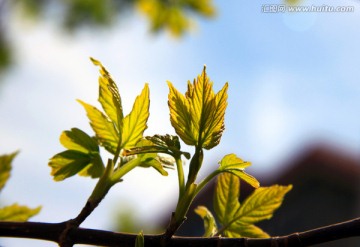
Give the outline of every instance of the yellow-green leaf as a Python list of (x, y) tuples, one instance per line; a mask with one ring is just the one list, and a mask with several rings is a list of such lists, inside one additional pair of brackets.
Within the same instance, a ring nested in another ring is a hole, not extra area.
[(215, 8), (212, 3), (212, 0), (197, 0), (175, 1), (149, 0), (137, 0), (136, 5), (139, 11), (145, 15), (149, 20), (151, 27), (151, 31), (159, 31), (163, 29), (167, 30), (173, 35), (177, 37), (180, 36), (192, 26), (193, 21), (188, 15), (188, 11), (205, 17), (210, 17), (214, 16), (215, 12)]
[(254, 225), (244, 225), (233, 223), (228, 229), (224, 231), (224, 237), (237, 238), (245, 237), (252, 238), (269, 238), (270, 236), (260, 228)]
[(215, 95), (212, 87), (213, 85), (206, 73), (206, 68), (205, 66), (201, 74), (195, 79), (192, 86), (188, 81), (188, 90), (186, 95), (190, 103), (190, 112), (198, 139), (197, 138), (198, 145), (206, 149), (210, 149), (217, 145), (220, 141), (221, 136), (224, 129), (224, 117), (227, 104), (227, 92), (228, 84), (226, 83), (222, 89)]
[(221, 170), (232, 169), (236, 169), (243, 170), (247, 167), (251, 165), (251, 163), (243, 160), (235, 155), (236, 154), (227, 154), (229, 155), (225, 155), (221, 161), (219, 162)]
[(85, 108), (88, 117), (90, 121), (90, 124), (96, 134), (96, 136), (101, 145), (105, 147), (110, 153), (115, 153), (119, 140), (119, 135), (115, 127), (113, 122), (103, 113), (95, 107), (88, 104), (80, 100), (77, 101)]
[(219, 166), (218, 171), (231, 173), (237, 176), (252, 186), (256, 188), (258, 188), (260, 185), (257, 179), (250, 175), (245, 172), (245, 168), (251, 165), (251, 163), (249, 162), (244, 161), (240, 158), (238, 157), (234, 154), (228, 154), (223, 157), (223, 159), (219, 162), (220, 168)]
[(190, 153), (181, 151), (181, 147), (180, 143), (179, 138), (178, 136), (173, 136), (168, 134), (166, 135), (162, 135), (146, 136), (145, 138), (151, 143), (149, 149), (153, 148), (154, 152), (156, 150), (160, 153), (166, 153), (171, 155), (174, 157), (179, 157), (183, 155), (188, 159), (190, 159)]
[(169, 91), (168, 99), (168, 103), (170, 111), (170, 121), (176, 132), (184, 142), (188, 145), (196, 145), (197, 141), (197, 136), (194, 131), (194, 127), (190, 113), (190, 106), (188, 100), (173, 86), (171, 82), (168, 81)]
[(10, 173), (12, 166), (11, 164), (13, 160), (18, 153), (19, 152), (15, 152), (10, 154), (0, 156), (0, 190), (2, 190), (10, 176)]
[(211, 0), (187, 0), (183, 2), (183, 4), (191, 7), (195, 10), (202, 14), (202, 15), (210, 17), (214, 16), (216, 14), (216, 10), (214, 6), (213, 5), (213, 1)]
[(204, 237), (210, 237), (214, 236), (217, 232), (217, 227), (215, 219), (209, 210), (204, 206), (199, 206), (195, 209), (195, 213), (196, 213), (202, 218), (204, 222), (204, 226), (205, 232), (203, 236)]
[(108, 118), (113, 122), (119, 132), (122, 128), (123, 118), (123, 112), (120, 94), (116, 85), (110, 74), (104, 66), (98, 61), (92, 58), (91, 57), (92, 62), (96, 65), (100, 67), (100, 72), (101, 76), (99, 78), (99, 100)]
[(63, 131), (60, 137), (60, 143), (66, 148), (72, 150), (76, 150), (84, 153), (88, 153), (92, 151), (98, 152), (99, 148), (95, 140), (89, 136), (84, 132), (81, 130), (77, 128), (73, 128), (69, 131)]
[(210, 149), (219, 144), (224, 128), (224, 121), (225, 111), (227, 104), (227, 92), (228, 84), (226, 83), (222, 89), (216, 94), (214, 92), (212, 86), (213, 85), (206, 73), (206, 68), (204, 67), (202, 74), (195, 79), (193, 85), (188, 81), (188, 89), (184, 96), (176, 90), (170, 82), (168, 82), (169, 88), (169, 100), (170, 116), (171, 122), (176, 132), (187, 145), (194, 145), (200, 148)]
[(189, 100), (190, 106), (190, 111), (194, 126), (199, 136), (200, 141), (206, 138), (202, 132), (206, 128), (211, 124), (211, 120), (212, 114), (215, 109), (215, 94), (212, 88), (213, 83), (208, 78), (206, 73), (205, 66), (202, 73), (202, 74), (197, 77), (194, 81), (192, 86), (188, 81), (188, 90), (185, 95)]
[(73, 127), (70, 131), (64, 131), (60, 137), (60, 141), (65, 148), (69, 149), (55, 155), (50, 159), (49, 164), (51, 168), (51, 173), (56, 181), (60, 181), (65, 179), (76, 174), (83, 176), (89, 176), (93, 178), (96, 178), (101, 176), (104, 170), (104, 166), (99, 153), (99, 147), (95, 139), (91, 137), (81, 130)]
[(147, 122), (149, 115), (149, 107), (150, 103), (149, 96), (149, 89), (148, 84), (145, 84), (144, 88), (139, 96), (136, 97), (132, 110), (124, 119), (122, 133), (122, 148), (129, 148), (134, 147), (139, 140), (143, 137), (143, 133), (147, 127)]
[(227, 225), (232, 222), (236, 214), (240, 207), (239, 199), (240, 193), (240, 181), (238, 177), (229, 173), (223, 173), (218, 176), (214, 199), (214, 208), (216, 215), (218, 219), (222, 225)]
[(207, 149), (210, 149), (218, 145), (220, 141), (223, 132), (225, 128), (224, 120), (225, 118), (225, 112), (227, 105), (227, 95), (228, 83), (226, 83), (222, 89), (215, 95), (215, 106), (211, 108), (210, 117), (206, 122), (210, 124), (205, 126), (203, 138), (204, 140), (203, 146)]
[(292, 189), (292, 185), (284, 186), (274, 185), (270, 187), (261, 187), (255, 190), (243, 203), (239, 211), (237, 212), (235, 217), (237, 222), (241, 224), (252, 224), (266, 219), (270, 219), (273, 215), (274, 211), (279, 208), (283, 200), (286, 193)]
[(148, 154), (143, 154), (139, 155), (140, 160), (141, 162), (140, 166), (143, 167), (152, 167), (160, 173), (161, 175), (166, 176), (168, 175), (168, 173), (164, 168), (163, 164), (161, 162), (158, 158), (158, 155), (155, 153), (146, 153)]
[(256, 178), (245, 172), (241, 170), (231, 169), (227, 170), (225, 170), (225, 172), (233, 174), (240, 178), (242, 180), (246, 182), (255, 188), (259, 188), (260, 184)]
[(41, 207), (34, 208), (32, 209), (26, 206), (22, 206), (17, 204), (12, 205), (1, 208), (0, 209), (0, 221), (26, 221), (30, 218), (39, 213), (41, 209)]
[(104, 170), (104, 166), (100, 157), (99, 153), (89, 153), (89, 154), (81, 152), (74, 150), (67, 150), (57, 154), (50, 159), (49, 164), (51, 168), (51, 174), (54, 178), (55, 181), (61, 181), (67, 178), (77, 174), (84, 176), (91, 176), (92, 178), (96, 178), (101, 176)]

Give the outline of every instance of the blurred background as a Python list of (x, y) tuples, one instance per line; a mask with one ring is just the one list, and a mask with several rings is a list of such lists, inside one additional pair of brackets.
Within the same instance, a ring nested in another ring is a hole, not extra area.
[[(226, 128), (219, 146), (206, 154), (200, 178), (205, 176), (217, 167), (217, 163), (225, 154), (234, 153), (253, 164), (247, 171), (257, 177), (263, 185), (294, 183), (294, 188), (285, 199), (283, 209), (262, 226), (272, 235), (285, 234), (348, 219), (360, 215), (360, 81), (360, 54), (358, 25), (360, 18), (360, 3), (356, 1), (330, 1), (326, 0), (304, 1), (294, 3), (303, 6), (353, 6), (352, 12), (282, 12), (267, 11), (269, 6), (286, 4), (282, 0), (232, 1), (187, 0), (179, 1), (151, 0), (77, 0), (69, 1), (1, 0), (0, 5), (0, 153), (20, 152), (13, 164), (12, 177), (1, 194), (0, 203), (5, 205), (17, 202), (33, 207), (43, 205), (43, 210), (32, 221), (59, 222), (75, 217), (85, 203), (97, 181), (76, 176), (59, 183), (53, 181), (47, 164), (50, 157), (63, 150), (58, 140), (61, 132), (76, 126), (92, 134), (84, 109), (74, 100), (81, 99), (91, 104), (97, 105), (98, 83), (98, 70), (89, 60), (90, 55), (101, 61), (111, 73), (118, 85), (126, 114), (130, 111), (134, 100), (147, 81), (150, 85), (151, 101), (149, 127), (145, 135), (174, 133), (169, 121), (166, 80), (170, 80), (180, 91), (185, 92), (187, 80), (193, 80), (201, 71), (205, 63), (216, 92), (229, 81), (229, 96), (225, 122)], [(161, 177), (156, 171), (140, 168), (125, 176), (125, 182), (114, 187), (93, 214), (83, 223), (83, 227), (113, 230), (143, 230), (147, 233), (156, 231), (167, 223), (178, 196), (176, 171), (170, 171), (169, 177)], [(30, 240), (0, 239), (1, 246), (57, 246), (52, 243)], [(199, 203), (212, 203), (211, 185), (200, 199)], [(183, 230), (186, 235), (196, 232)], [(308, 218), (313, 222), (301, 222)]]

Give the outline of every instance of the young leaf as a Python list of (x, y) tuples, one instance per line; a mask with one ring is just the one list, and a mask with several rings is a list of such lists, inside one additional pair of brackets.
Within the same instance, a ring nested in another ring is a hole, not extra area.
[(210, 149), (219, 144), (224, 128), (224, 118), (227, 105), (227, 92), (228, 84), (226, 83), (222, 89), (215, 95), (212, 87), (212, 83), (206, 73), (206, 67), (204, 67), (202, 74), (198, 76), (192, 85), (188, 81), (188, 90), (186, 94), (190, 102), (190, 110), (194, 125), (198, 133), (198, 145), (206, 149)]
[(77, 128), (73, 128), (69, 131), (63, 131), (63, 132), (60, 137), (60, 143), (66, 148), (70, 150), (75, 150), (80, 152), (87, 153), (92, 151), (95, 152), (99, 152), (99, 148), (95, 140), (91, 137), (81, 130)]
[(195, 210), (195, 214), (196, 213), (203, 219), (204, 223), (205, 232), (203, 236), (204, 237), (212, 237), (216, 234), (217, 230), (217, 227), (215, 219), (211, 213), (206, 207), (202, 206), (198, 206)]
[(136, 97), (132, 110), (129, 115), (127, 115), (124, 119), (122, 133), (122, 148), (130, 148), (135, 146), (138, 141), (142, 138), (144, 132), (147, 127), (147, 122), (149, 115), (149, 107), (150, 103), (149, 96), (149, 89), (148, 84), (146, 84), (140, 95)]
[(224, 117), (227, 104), (227, 92), (228, 84), (226, 83), (222, 89), (216, 94), (213, 92), (212, 83), (206, 73), (206, 68), (204, 67), (202, 74), (195, 79), (193, 85), (188, 81), (188, 89), (184, 96), (168, 81), (169, 91), (168, 101), (170, 112), (170, 118), (172, 126), (174, 127), (176, 132), (185, 143), (189, 145), (194, 145), (200, 148), (210, 149), (219, 144), (224, 128)]
[(0, 209), (0, 221), (26, 221), (30, 218), (39, 213), (41, 209), (41, 207), (34, 208), (32, 209), (26, 206), (21, 206), (17, 204), (12, 205), (1, 208)]
[(260, 228), (254, 225), (249, 225), (245, 224), (245, 225), (233, 223), (227, 230), (225, 230), (223, 235), (226, 237), (235, 238), (247, 237), (252, 238), (268, 238), (271, 236), (265, 232)]
[(168, 103), (170, 111), (170, 121), (176, 132), (184, 142), (188, 145), (196, 145), (197, 141), (197, 137), (194, 131), (194, 127), (190, 113), (190, 105), (186, 97), (180, 93), (172, 84), (172, 83), (168, 81), (169, 91), (168, 99)]
[(1, 155), (0, 158), (0, 190), (2, 190), (10, 176), (10, 172), (12, 167), (11, 165), (12, 161), (18, 153), (19, 152), (15, 152), (7, 155)]
[(232, 222), (236, 214), (240, 207), (239, 199), (240, 193), (240, 183), (239, 178), (229, 173), (223, 173), (218, 176), (214, 199), (214, 208), (216, 215), (218, 219), (222, 225), (227, 225)]
[(181, 151), (181, 147), (180, 142), (178, 136), (174, 136), (170, 135), (166, 134), (168, 135), (155, 135), (151, 137), (147, 136), (146, 139), (151, 141), (156, 147), (160, 148), (170, 154), (174, 156), (174, 157), (179, 156), (184, 154), (185, 158), (190, 159), (190, 153)]
[(217, 234), (221, 234), (226, 237), (268, 237), (269, 235), (253, 224), (265, 219), (268, 219), (272, 217), (274, 211), (280, 206), (284, 196), (292, 187), (291, 185), (287, 186), (281, 186), (277, 185), (269, 187), (261, 187), (256, 189), (241, 205), (239, 201), (240, 191), (240, 185), (238, 177), (226, 172), (221, 174), (218, 178), (214, 198), (214, 207), (216, 215), (221, 223), (222, 227)]
[(240, 158), (238, 157), (234, 154), (227, 154), (229, 155), (225, 155), (221, 161), (219, 162), (221, 170), (227, 170), (234, 169), (243, 170), (247, 167), (251, 165), (251, 163), (249, 162), (244, 161)]
[(152, 167), (158, 171), (161, 175), (166, 176), (168, 175), (168, 172), (165, 170), (163, 165), (158, 157), (159, 156), (155, 153), (146, 153), (148, 154), (143, 154), (139, 155), (139, 158), (141, 158), (141, 162), (140, 166), (143, 167)]
[(138, 141), (142, 138), (143, 133), (147, 127), (147, 122), (149, 115), (149, 106), (150, 102), (149, 97), (149, 91), (148, 84), (146, 84), (140, 95), (136, 98), (131, 112), (124, 119), (120, 95), (117, 87), (106, 68), (98, 61), (92, 58), (91, 57), (92, 62), (96, 65), (100, 66), (99, 91), (99, 100), (105, 113), (102, 112), (95, 107), (88, 104), (80, 100), (77, 101), (82, 104), (85, 109), (90, 120), (90, 124), (95, 132), (100, 145), (104, 146), (106, 150), (113, 154), (122, 149), (134, 147)]
[(104, 66), (98, 61), (92, 58), (91, 57), (92, 62), (96, 65), (100, 67), (100, 72), (101, 76), (99, 78), (99, 99), (98, 99), (102, 106), (106, 114), (116, 127), (119, 132), (122, 128), (123, 118), (123, 112), (120, 94), (116, 85), (110, 74)]
[(225, 156), (224, 156), (222, 160), (219, 162), (220, 166), (218, 169), (221, 172), (226, 172), (231, 173), (237, 176), (248, 183), (252, 186), (256, 188), (258, 188), (260, 185), (256, 178), (248, 174), (244, 171), (246, 167), (250, 166), (251, 164), (250, 162), (246, 162), (241, 159), (234, 154), (229, 154)]
[(137, 235), (135, 243), (135, 247), (144, 247), (144, 238), (143, 231), (142, 231)]
[(93, 178), (99, 177), (103, 174), (104, 167), (99, 154), (97, 153), (91, 153), (87, 154), (74, 150), (67, 150), (57, 154), (50, 159), (49, 164), (52, 169), (51, 174), (54, 178), (55, 181), (61, 181), (69, 177), (73, 176), (77, 174), (84, 176), (89, 176)]
[(77, 101), (85, 108), (88, 117), (90, 121), (90, 125), (96, 134), (96, 137), (100, 143), (100, 145), (104, 146), (109, 152), (114, 154), (116, 152), (117, 146), (119, 142), (119, 134), (115, 127), (113, 122), (103, 113), (95, 107), (88, 104), (80, 100)]
[(190, 153), (181, 151), (181, 148), (178, 136), (173, 136), (166, 134), (168, 135), (161, 135), (147, 136), (143, 139), (138, 142), (134, 148), (128, 149), (123, 150), (123, 155), (131, 155), (143, 153), (150, 153), (148, 152), (157, 153), (163, 153), (171, 155), (174, 157), (179, 157), (183, 154), (188, 160), (190, 157)]
[(55, 181), (60, 181), (72, 176), (76, 174), (83, 176), (90, 176), (93, 178), (100, 177), (104, 170), (104, 166), (99, 153), (99, 148), (95, 140), (79, 129), (73, 128), (69, 131), (64, 131), (60, 137), (60, 141), (67, 150), (57, 154), (52, 157), (49, 162), (49, 166), (52, 168), (51, 173)]
[(253, 224), (260, 221), (271, 218), (275, 210), (279, 208), (283, 200), (286, 193), (292, 189), (292, 185), (284, 186), (275, 185), (268, 187), (261, 187), (255, 190), (243, 203), (240, 209), (237, 213), (235, 217), (237, 222), (240, 222), (244, 224)]

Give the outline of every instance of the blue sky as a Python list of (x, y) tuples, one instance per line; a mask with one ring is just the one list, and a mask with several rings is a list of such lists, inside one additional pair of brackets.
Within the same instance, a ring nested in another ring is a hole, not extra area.
[[(16, 47), (17, 63), (4, 79), (0, 91), (0, 154), (20, 149), (22, 153), (15, 159), (12, 177), (1, 196), (2, 205), (17, 202), (31, 206), (43, 205), (43, 211), (33, 220), (57, 222), (74, 217), (81, 209), (96, 182), (87, 178), (74, 177), (60, 183), (53, 183), (47, 163), (49, 158), (63, 149), (57, 140), (61, 132), (76, 126), (91, 133), (84, 111), (75, 99), (80, 99), (96, 105), (98, 69), (87, 59), (91, 56), (101, 60), (112, 74), (118, 85), (126, 112), (130, 111), (133, 101), (146, 82), (150, 84), (151, 103), (148, 135), (159, 133), (174, 133), (169, 122), (166, 80), (170, 80), (180, 91), (185, 92), (187, 80), (193, 80), (201, 71), (204, 64), (217, 92), (225, 82), (229, 82), (229, 104), (226, 115), (226, 129), (220, 145), (212, 152), (207, 152), (202, 177), (214, 169), (218, 160), (224, 155), (232, 152), (253, 163), (250, 171), (261, 173), (275, 172), (282, 162), (312, 142), (326, 142), (358, 155), (360, 148), (360, 71), (358, 67), (360, 55), (358, 24), (360, 20), (360, 7), (358, 1), (338, 1), (336, 5), (355, 6), (354, 13), (261, 13), (261, 7), (270, 1), (215, 1), (219, 14), (213, 21), (200, 20), (193, 32), (178, 41), (165, 34), (153, 35), (148, 32), (146, 23), (142, 16), (135, 15), (121, 21), (118, 26), (106, 31), (91, 32), (84, 30), (71, 37), (59, 32), (51, 22), (34, 24), (25, 23), (13, 16), (10, 28), (11, 38)], [(177, 197), (177, 180), (175, 172), (170, 172), (170, 177), (160, 177), (155, 171), (139, 169), (125, 178), (125, 182), (111, 190), (105, 200), (83, 226), (95, 228), (111, 228), (111, 214), (127, 204), (139, 211), (140, 216), (150, 221), (166, 210), (171, 210), (171, 199)], [(334, 1), (304, 1), (303, 5), (334, 5)], [(18, 246), (22, 240), (6, 240), (1, 241), (7, 246)]]

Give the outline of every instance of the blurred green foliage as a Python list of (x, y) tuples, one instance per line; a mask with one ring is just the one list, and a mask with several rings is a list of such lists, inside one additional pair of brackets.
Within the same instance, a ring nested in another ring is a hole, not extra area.
[(301, 3), (301, 0), (285, 0), (286, 3), (290, 5), (295, 5)]
[(193, 23), (191, 20), (191, 15), (205, 17), (214, 17), (216, 10), (211, 0), (100, 0), (22, 0), (0, 1), (0, 14), (1, 18), (0, 29), (0, 74), (12, 63), (10, 42), (6, 37), (6, 25), (9, 21), (5, 19), (10, 16), (12, 12), (18, 12), (20, 17), (25, 20), (30, 19), (40, 21), (46, 21), (49, 17), (57, 23), (59, 27), (71, 32), (75, 31), (83, 27), (96, 28), (105, 28), (110, 27), (115, 24), (116, 20), (127, 12), (135, 11), (145, 16), (148, 20), (151, 32), (156, 32), (164, 30), (177, 37), (181, 36), (188, 31)]
[(7, 39), (5, 39), (2, 35), (0, 38), (0, 73), (10, 65), (12, 60), (12, 54), (10, 45)]
[(113, 229), (114, 231), (121, 232), (127, 232), (132, 233), (136, 232), (143, 231), (147, 234), (159, 234), (163, 232), (165, 230), (159, 225), (153, 223), (155, 222), (148, 222), (144, 221), (138, 213), (137, 209), (133, 205), (127, 204), (122, 204), (121, 209), (122, 210), (117, 210), (114, 214), (114, 219), (112, 223), (114, 224)]
[(191, 19), (189, 16), (189, 12), (193, 12), (204, 17), (213, 17), (215, 14), (215, 8), (212, 4), (211, 0), (144, 0), (137, 0), (137, 6), (140, 11), (146, 15), (149, 20), (151, 27), (151, 31), (158, 31), (163, 29), (167, 29), (172, 34), (176, 36), (180, 36), (184, 34), (184, 32), (190, 28), (191, 24)]

